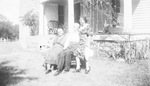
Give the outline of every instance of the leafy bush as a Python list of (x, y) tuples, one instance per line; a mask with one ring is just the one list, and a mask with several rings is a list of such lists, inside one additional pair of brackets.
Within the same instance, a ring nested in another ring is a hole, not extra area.
[(0, 38), (11, 39), (9, 40), (14, 40), (19, 38), (19, 26), (17, 25), (12, 25), (12, 23), (8, 21), (0, 21)]
[(21, 18), (22, 23), (30, 28), (31, 32), (30, 34), (33, 36), (38, 35), (39, 31), (39, 17), (37, 13), (33, 12), (33, 10), (32, 10), (28, 12), (22, 17)]
[(124, 59), (127, 63), (131, 63), (137, 60), (145, 59), (149, 58), (150, 45), (150, 41), (149, 39), (145, 39), (143, 40), (139, 40), (124, 42), (110, 42), (108, 41), (96, 42), (93, 44), (95, 49), (94, 48), (95, 52), (95, 53), (97, 57), (101, 57), (103, 56), (109, 58), (113, 58), (115, 60), (120, 59)]

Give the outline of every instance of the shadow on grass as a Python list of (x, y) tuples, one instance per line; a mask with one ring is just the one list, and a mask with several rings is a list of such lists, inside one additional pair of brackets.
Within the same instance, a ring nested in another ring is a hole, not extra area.
[(21, 75), (26, 73), (26, 70), (19, 69), (15, 67), (11, 66), (7, 66), (7, 64), (10, 62), (8, 61), (4, 61), (6, 62), (1, 62), (0, 65), (0, 86), (14, 85), (22, 81), (27, 79), (30, 80), (36, 80), (39, 78), (35, 77), (24, 77), (18, 75)]

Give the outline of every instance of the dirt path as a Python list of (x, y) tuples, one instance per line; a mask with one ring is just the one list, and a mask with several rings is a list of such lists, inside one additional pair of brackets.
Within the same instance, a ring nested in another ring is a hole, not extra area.
[(137, 62), (133, 64), (128, 64), (121, 62), (117, 62), (107, 59), (101, 58), (103, 57), (95, 58), (91, 58), (90, 63), (92, 68), (89, 74), (84, 74), (84, 70), (81, 71), (81, 73), (75, 73), (71, 72), (75, 69), (72, 68), (69, 73), (63, 73), (58, 76), (53, 76), (55, 71), (49, 74), (44, 74), (44, 68), (42, 67), (43, 59), (42, 55), (40, 53), (34, 52), (24, 51), (20, 51), (15, 53), (7, 54), (0, 55), (0, 86), (150, 86), (150, 70), (149, 72), (150, 65), (150, 61), (148, 60), (144, 60)]

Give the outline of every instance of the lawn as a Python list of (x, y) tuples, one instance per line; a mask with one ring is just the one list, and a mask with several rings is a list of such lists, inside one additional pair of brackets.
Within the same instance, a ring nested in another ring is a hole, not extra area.
[(54, 76), (55, 70), (51, 73), (47, 74), (44, 73), (44, 69), (42, 66), (42, 64), (44, 60), (41, 54), (42, 53), (37, 52), (25, 51), (21, 49), (18, 42), (10, 42), (6, 43), (0, 43), (0, 48), (1, 46), (0, 53), (0, 86), (150, 86), (150, 60), (148, 59), (144, 60), (140, 60), (131, 64), (129, 64), (119, 61), (114, 61), (108, 58), (101, 56), (94, 57), (90, 58), (91, 70), (89, 74), (84, 74), (84, 69), (79, 73), (73, 73), (74, 68), (71, 68), (70, 72), (68, 73), (63, 73), (58, 76)]

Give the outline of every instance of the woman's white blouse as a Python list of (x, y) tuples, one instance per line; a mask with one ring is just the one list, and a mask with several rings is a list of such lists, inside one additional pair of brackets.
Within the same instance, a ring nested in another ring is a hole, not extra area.
[(71, 32), (73, 33), (69, 33), (64, 45), (64, 49), (65, 49), (69, 46), (71, 42), (79, 42), (80, 40), (79, 33), (77, 32)]

